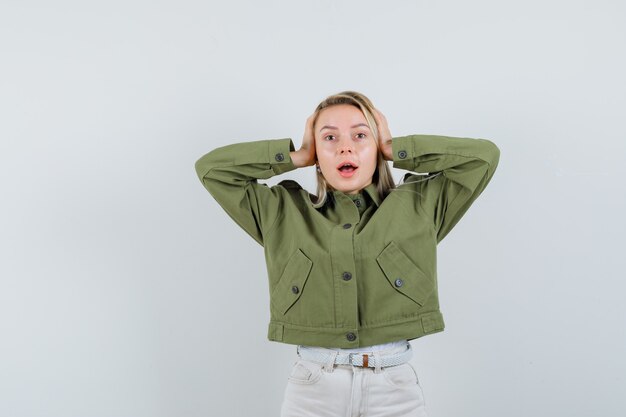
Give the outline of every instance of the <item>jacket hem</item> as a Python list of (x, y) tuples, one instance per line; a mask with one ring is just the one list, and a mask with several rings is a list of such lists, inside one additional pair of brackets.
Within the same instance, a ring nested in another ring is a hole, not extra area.
[[(442, 314), (438, 311), (423, 314), (410, 321), (373, 328), (328, 328), (304, 327), (272, 320), (268, 327), (267, 340), (289, 344), (314, 346), (332, 348), (355, 348), (391, 342), (399, 340), (412, 340), (426, 335), (443, 331), (445, 326)], [(347, 336), (351, 332), (355, 337), (353, 341), (348, 340)]]

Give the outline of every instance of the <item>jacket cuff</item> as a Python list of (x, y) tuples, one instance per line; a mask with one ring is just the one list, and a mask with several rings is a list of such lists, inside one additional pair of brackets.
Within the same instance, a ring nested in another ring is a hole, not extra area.
[(406, 170), (414, 170), (414, 159), (415, 157), (414, 142), (409, 135), (400, 137), (392, 138), (393, 167)]
[(285, 138), (281, 139), (268, 140), (269, 148), (268, 160), (274, 173), (277, 175), (297, 169), (292, 160), (290, 154), (291, 151), (295, 151), (295, 148), (291, 138)]

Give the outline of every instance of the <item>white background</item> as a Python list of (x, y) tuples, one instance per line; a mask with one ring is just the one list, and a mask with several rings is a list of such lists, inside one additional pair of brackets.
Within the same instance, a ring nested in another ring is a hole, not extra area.
[[(368, 95), (387, 117), (393, 136), (422, 133), (490, 139), (501, 148), (500, 166), (489, 186), (439, 248), (439, 290), (446, 331), (411, 341), (430, 417), (626, 416), (626, 318), (624, 274), (626, 115), (626, 7), (622, 1), (328, 1), (1, 1), (0, 6), (0, 416), (278, 416), (286, 378), (296, 356), (295, 346), (267, 341), (269, 298), (263, 249), (232, 221), (199, 183), (193, 163), (212, 148), (234, 142), (291, 137), (299, 149), (306, 119), (325, 96), (350, 88)], [(268, 179), (270, 184), (292, 177), (314, 193), (314, 170), (309, 167)], [(393, 170), (397, 182), (406, 171)]]

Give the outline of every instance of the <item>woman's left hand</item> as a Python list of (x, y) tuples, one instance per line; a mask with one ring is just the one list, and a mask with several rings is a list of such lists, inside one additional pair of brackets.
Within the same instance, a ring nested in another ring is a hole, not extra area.
[(392, 136), (389, 129), (386, 118), (379, 110), (375, 108), (374, 116), (378, 127), (378, 134), (379, 147), (385, 159), (389, 161), (393, 161), (392, 140)]

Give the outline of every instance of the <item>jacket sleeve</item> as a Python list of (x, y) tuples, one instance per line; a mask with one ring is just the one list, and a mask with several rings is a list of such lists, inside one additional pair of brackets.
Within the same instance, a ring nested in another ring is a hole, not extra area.
[(259, 183), (257, 179), (265, 179), (297, 168), (291, 159), (290, 152), (295, 150), (292, 140), (288, 138), (283, 138), (231, 144), (214, 149), (196, 161), (195, 166), (198, 177), (207, 190), (234, 221), (263, 247), (263, 237), (272, 227), (280, 212), (284, 195), (281, 191), (282, 187), (277, 185), (270, 187), (264, 183)]
[(450, 232), (490, 182), (499, 162), (500, 150), (493, 142), (483, 139), (462, 138), (434, 135), (410, 135), (392, 139), (393, 167), (423, 173), (440, 174), (420, 183), (420, 193), (428, 198), (435, 198), (434, 204), (428, 206), (434, 208), (433, 219), (438, 243)]

